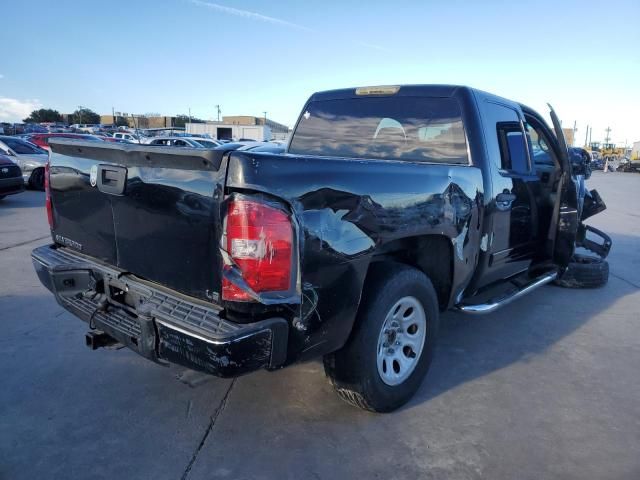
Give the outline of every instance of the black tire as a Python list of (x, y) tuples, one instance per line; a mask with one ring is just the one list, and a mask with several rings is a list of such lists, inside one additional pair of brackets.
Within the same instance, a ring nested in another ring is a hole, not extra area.
[[(373, 273), (373, 279), (367, 282), (354, 327), (347, 344), (340, 350), (324, 357), (325, 371), (339, 397), (350, 404), (363, 409), (378, 412), (390, 412), (405, 404), (419, 388), (430, 366), (437, 339), (439, 316), (439, 307), (436, 292), (429, 278), (419, 270), (398, 264), (384, 264), (383, 268)], [(378, 372), (377, 355), (379, 337), (388, 313), (398, 300), (409, 296), (417, 299), (422, 306), (426, 317), (426, 335), (420, 355), (416, 359), (415, 367), (405, 380), (397, 385), (391, 386), (384, 382)]]
[(603, 286), (608, 282), (609, 274), (609, 266), (607, 261), (598, 257), (576, 254), (566, 270), (559, 279), (555, 280), (556, 285), (567, 288), (598, 288)]
[(29, 178), (29, 187), (36, 190), (44, 191), (44, 168), (35, 168)]

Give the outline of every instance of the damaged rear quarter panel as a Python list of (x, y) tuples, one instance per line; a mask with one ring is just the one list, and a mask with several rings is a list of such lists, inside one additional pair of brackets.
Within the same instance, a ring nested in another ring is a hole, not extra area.
[(299, 226), (299, 260), (301, 276), (301, 304), (291, 307), (297, 309), (289, 339), (288, 362), (314, 357), (337, 349), (346, 341), (353, 325), (369, 265), (377, 250), (389, 242), (399, 239), (424, 235), (444, 235), (452, 244), (453, 259), (452, 298), (467, 285), (476, 263), (481, 224), (479, 217), (482, 206), (482, 173), (477, 167), (418, 163), (400, 161), (360, 160), (234, 152), (230, 158), (226, 185), (228, 191), (252, 191), (264, 193), (286, 201)]

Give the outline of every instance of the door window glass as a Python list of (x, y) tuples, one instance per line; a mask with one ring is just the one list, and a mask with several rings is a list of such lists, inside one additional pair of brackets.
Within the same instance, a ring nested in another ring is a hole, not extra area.
[(529, 159), (526, 138), (521, 128), (521, 124), (514, 122), (502, 122), (497, 124), (497, 133), (499, 141), (501, 161), (501, 169), (516, 173), (527, 174), (530, 172)]
[(531, 156), (535, 165), (547, 165), (554, 166), (556, 162), (555, 161), (552, 153), (543, 133), (539, 131), (531, 125), (526, 124), (527, 133), (530, 141), (530, 148)]

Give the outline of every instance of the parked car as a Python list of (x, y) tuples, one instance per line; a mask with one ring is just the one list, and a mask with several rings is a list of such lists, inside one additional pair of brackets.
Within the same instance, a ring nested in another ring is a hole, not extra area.
[(45, 127), (38, 124), (30, 123), (28, 123), (23, 125), (23, 133), (27, 134), (32, 133), (47, 133), (48, 129)]
[(215, 148), (221, 145), (221, 143), (214, 139), (206, 137), (189, 137), (190, 140), (193, 141), (206, 148)]
[(126, 132), (116, 132), (112, 134), (112, 137), (118, 140), (120, 140), (132, 143), (140, 143), (140, 141), (139, 137), (134, 134), (133, 134)]
[[(154, 145), (158, 146), (161, 145), (167, 147), (180, 147), (201, 148), (205, 148), (204, 145), (197, 140), (193, 138), (189, 137), (151, 137), (143, 140), (144, 143), (148, 145)], [(210, 143), (212, 141), (207, 139)]]
[[(101, 145), (53, 140), (47, 210), (54, 244), (37, 248), (32, 253), (34, 267), (42, 283), (53, 292), (59, 304), (92, 326), (85, 341), (92, 349), (119, 342), (153, 361), (175, 363), (225, 378), (264, 368), (271, 370), (323, 356), (325, 370), (339, 396), (353, 405), (379, 412), (395, 410), (411, 398), (428, 371), (436, 343), (440, 312), (452, 308), (467, 314), (489, 313), (552, 281), (568, 287), (597, 287), (608, 280), (609, 236), (582, 222), (606, 208), (597, 192), (584, 187), (585, 164), (572, 164), (557, 115), (551, 111), (556, 135), (537, 112), (521, 104), (467, 87), (421, 86), (351, 88), (314, 94), (303, 107), (285, 154), (243, 151), (224, 145), (215, 149), (178, 149), (136, 145)], [(575, 254), (578, 246), (592, 251), (589, 256)], [(75, 171), (71, 189), (65, 172)]]
[(35, 189), (44, 190), (44, 168), (48, 158), (48, 152), (34, 144), (16, 137), (8, 136), (0, 136), (0, 153), (8, 156), (12, 158), (22, 171), (23, 179), (25, 185)]
[(591, 163), (592, 169), (593, 170), (604, 170), (604, 162), (602, 158), (596, 157), (594, 158), (593, 158)]
[(96, 133), (99, 128), (99, 126), (95, 124), (73, 124), (69, 127), (74, 131), (72, 132), (81, 133), (85, 133), (92, 134)]
[(8, 195), (16, 194), (24, 191), (24, 184), (21, 170), (8, 156), (0, 154), (0, 201)]
[(65, 138), (89, 141), (104, 141), (101, 137), (93, 135), (85, 134), (63, 133), (41, 133), (37, 134), (30, 134), (25, 136), (24, 140), (31, 142), (39, 147), (48, 151), (50, 150), (49, 144), (49, 140), (53, 138)]
[(627, 161), (625, 165), (625, 170), (623, 171), (630, 172), (636, 172), (636, 173), (640, 172), (640, 158), (627, 158)]

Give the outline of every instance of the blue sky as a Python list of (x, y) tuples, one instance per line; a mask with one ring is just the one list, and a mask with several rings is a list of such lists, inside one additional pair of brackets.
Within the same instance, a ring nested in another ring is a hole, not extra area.
[(640, 0), (608, 1), (605, 7), (583, 1), (503, 2), (423, 1), (235, 1), (181, 0), (110, 2), (16, 0), (4, 2), (0, 38), (4, 53), (0, 68), (0, 120), (20, 120), (32, 107), (43, 106), (69, 112), (81, 104), (101, 113), (118, 112), (175, 114), (188, 112), (205, 119), (215, 118), (215, 105), (220, 103), (223, 115), (268, 113), (270, 118), (292, 126), (306, 97), (317, 90), (364, 85), (416, 83), (454, 83), (474, 86), (528, 104), (545, 113), (546, 102), (552, 103), (567, 127), (578, 123), (577, 137), (583, 141), (586, 123), (593, 125), (593, 140), (601, 139), (609, 125), (615, 142), (640, 140)]

